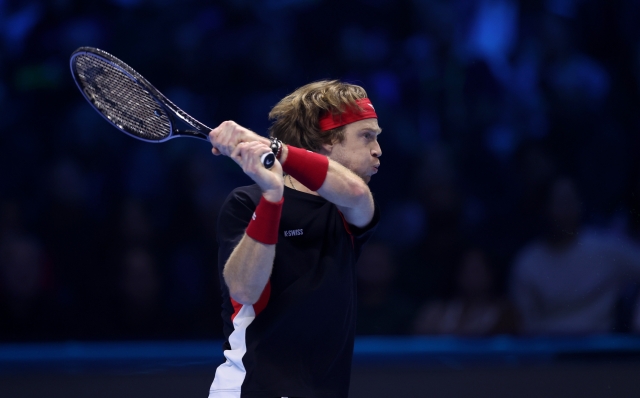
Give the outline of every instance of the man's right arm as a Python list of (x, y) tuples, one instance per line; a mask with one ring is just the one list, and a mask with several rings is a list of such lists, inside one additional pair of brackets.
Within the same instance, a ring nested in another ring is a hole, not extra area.
[(271, 169), (265, 169), (260, 161), (260, 156), (270, 151), (269, 147), (259, 142), (246, 142), (238, 145), (229, 156), (240, 165), (245, 173), (254, 180), (261, 189), (262, 197), (247, 228), (239, 242), (226, 261), (223, 271), (223, 277), (232, 299), (242, 304), (251, 305), (257, 302), (270, 277), (275, 256), (275, 250), (280, 214), (272, 217), (272, 212), (281, 210), (284, 187), (281, 165), (277, 160)]
[(236, 302), (246, 305), (251, 305), (257, 302), (269, 279), (272, 271), (275, 254), (275, 244), (270, 245), (259, 242), (253, 239), (244, 233), (242, 238), (229, 257), (224, 267), (223, 274), (224, 280), (229, 290), (229, 294)]

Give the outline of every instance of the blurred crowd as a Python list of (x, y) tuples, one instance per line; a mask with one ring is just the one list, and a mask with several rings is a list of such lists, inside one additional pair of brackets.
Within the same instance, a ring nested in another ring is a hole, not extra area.
[(101, 0), (0, 1), (0, 225), (0, 337), (1, 341), (140, 339), (206, 339), (222, 337), (216, 253), (216, 219), (221, 202), (235, 186), (251, 183), (231, 160), (212, 156), (207, 143), (184, 138), (157, 145), (138, 142), (114, 130), (85, 102), (71, 79), (67, 60), (78, 46), (97, 46), (124, 60), (187, 112), (211, 126), (229, 118), (262, 133), (267, 130), (269, 108), (290, 91), (315, 79), (337, 78), (363, 85), (376, 107), (381, 126), (382, 166), (370, 185), (382, 212), (381, 224), (358, 264), (359, 334), (454, 334), (458, 335), (616, 333), (640, 332), (640, 99), (640, 3), (633, 0), (275, 0), (260, 2), (244, 0)]

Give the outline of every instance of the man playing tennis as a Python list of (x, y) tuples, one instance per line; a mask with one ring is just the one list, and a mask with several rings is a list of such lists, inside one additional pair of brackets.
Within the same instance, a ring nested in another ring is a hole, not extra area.
[[(256, 184), (234, 189), (222, 206), (218, 227), (219, 259), (222, 291), (226, 362), (218, 367), (208, 397), (344, 397), (348, 395), (355, 330), (356, 306), (355, 265), (363, 245), (371, 236), (380, 216), (367, 184), (380, 165), (381, 149), (376, 138), (380, 132), (375, 111), (362, 87), (335, 81), (320, 81), (303, 86), (281, 100), (268, 115), (274, 122), (270, 129), (271, 140), (228, 120), (209, 133), (213, 153), (231, 157)], [(272, 151), (278, 159), (270, 170), (262, 166), (261, 156)]]

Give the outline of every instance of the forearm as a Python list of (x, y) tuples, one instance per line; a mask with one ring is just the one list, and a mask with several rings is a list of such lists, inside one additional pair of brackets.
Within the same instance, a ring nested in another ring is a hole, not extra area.
[(330, 159), (326, 177), (323, 183), (317, 192), (321, 196), (340, 207), (354, 209), (369, 205), (373, 206), (373, 200), (371, 192), (367, 184), (358, 176), (349, 169)]
[[(372, 205), (373, 201), (367, 184), (359, 177), (343, 166), (329, 159), (329, 165), (324, 183), (313, 190), (342, 209), (358, 209), (364, 206), (370, 209), (373, 215)], [(259, 135), (230, 121), (226, 121), (210, 133), (215, 155), (221, 153), (230, 157), (240, 142), (252, 142), (256, 141), (266, 145), (270, 143), (269, 139)], [(282, 151), (279, 158), (280, 163), (285, 165), (289, 154), (289, 145), (282, 145)], [(271, 197), (268, 198), (273, 201), (278, 200)]]
[(275, 254), (275, 244), (265, 244), (257, 241), (245, 234), (230, 256), (225, 265), (223, 272), (224, 280), (229, 290), (230, 296), (236, 301), (242, 304), (251, 305), (257, 302), (262, 292), (268, 281), (272, 271)]
[(236, 301), (242, 304), (251, 305), (257, 302), (270, 277), (275, 255), (275, 247), (278, 240), (278, 230), (284, 198), (280, 198), (279, 202), (271, 202), (263, 196), (256, 207), (249, 223), (240, 241), (231, 253), (223, 270), (223, 276), (231, 297)]
[(289, 146), (284, 144), (280, 159), (284, 169), (308, 188), (336, 205), (349, 223), (358, 227), (365, 227), (371, 220), (374, 213), (374, 203), (372, 194), (367, 184), (363, 179), (341, 164), (322, 155), (308, 152), (293, 148), (291, 158), (289, 154)]

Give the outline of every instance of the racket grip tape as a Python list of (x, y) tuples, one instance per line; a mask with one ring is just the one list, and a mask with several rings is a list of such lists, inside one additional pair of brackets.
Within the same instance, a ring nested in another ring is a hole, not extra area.
[(271, 169), (273, 166), (275, 162), (276, 158), (273, 152), (268, 152), (264, 154), (262, 154), (260, 159), (263, 166), (267, 169)]

